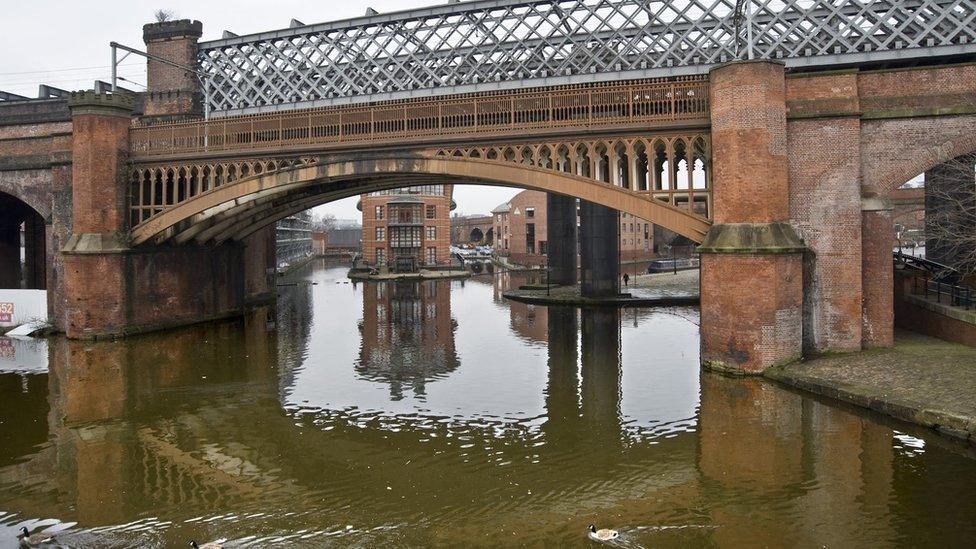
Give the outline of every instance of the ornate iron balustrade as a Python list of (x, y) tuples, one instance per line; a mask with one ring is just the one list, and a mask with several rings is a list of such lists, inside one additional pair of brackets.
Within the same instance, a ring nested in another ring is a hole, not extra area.
[(712, 210), (711, 157), (710, 135), (703, 133), (672, 133), (599, 139), (561, 140), (542, 141), (538, 143), (500, 144), (444, 148), (436, 150), (435, 155), (492, 160), (524, 164), (579, 175), (624, 188), (686, 210), (704, 219), (710, 219)]
[(392, 143), (415, 143), (419, 140), (525, 134), (565, 129), (609, 129), (687, 124), (706, 124), (708, 120), (708, 82), (704, 77), (686, 77), (675, 79), (604, 85), (583, 85), (539, 89), (526, 92), (501, 92), (428, 100), (407, 100), (364, 106), (331, 107), (138, 127), (130, 131), (131, 154), (135, 161), (158, 156), (231, 151), (270, 151), (320, 149), (349, 144)]
[(280, 109), (525, 87), (704, 73), (710, 65), (743, 57), (785, 60), (788, 66), (823, 66), (976, 52), (976, 0), (746, 0), (738, 39), (733, 18), (735, 0), (479, 0), (280, 30), (200, 43), (199, 60), (207, 79), (211, 110), (241, 114)]

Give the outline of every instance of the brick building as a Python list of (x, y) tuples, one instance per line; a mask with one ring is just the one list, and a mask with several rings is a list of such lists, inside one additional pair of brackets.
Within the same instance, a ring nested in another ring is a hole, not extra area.
[(349, 227), (333, 228), (325, 232), (319, 231), (313, 232), (312, 236), (313, 240), (313, 252), (318, 255), (340, 255), (361, 252), (362, 246), (362, 228), (359, 226)]
[[(522, 265), (546, 265), (547, 241), (547, 225), (546, 192), (525, 190), (515, 195), (510, 201), (496, 207), (492, 212), (494, 225), (493, 230), (496, 236), (495, 251), (500, 255), (507, 257), (514, 263)], [(656, 257), (654, 244), (655, 238), (654, 224), (625, 213), (620, 213), (620, 258), (622, 262), (647, 260)]]
[(474, 215), (460, 216), (456, 215), (451, 218), (451, 238), (452, 244), (458, 245), (469, 244), (492, 244), (494, 239), (493, 222), (493, 215)]
[(450, 212), (454, 207), (452, 199), (453, 186), (436, 184), (411, 187), (362, 195), (358, 208), (363, 212), (363, 231), (362, 235), (363, 259), (366, 264), (374, 266), (387, 266), (396, 272), (412, 272), (422, 267), (448, 266), (451, 262), (450, 251)]

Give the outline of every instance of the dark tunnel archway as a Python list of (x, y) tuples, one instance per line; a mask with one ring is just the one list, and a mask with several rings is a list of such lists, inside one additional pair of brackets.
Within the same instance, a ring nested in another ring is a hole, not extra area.
[(0, 192), (0, 289), (47, 289), (47, 246), (46, 242), (47, 234), (46, 224), (43, 216), (27, 204), (16, 197)]

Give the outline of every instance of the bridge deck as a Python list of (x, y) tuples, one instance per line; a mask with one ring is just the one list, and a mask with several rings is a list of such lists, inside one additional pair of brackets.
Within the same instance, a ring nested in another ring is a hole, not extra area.
[(626, 129), (706, 126), (709, 118), (707, 77), (698, 76), (667, 80), (662, 79), (621, 83), (543, 88), (522, 92), (501, 92), (435, 99), (388, 102), (365, 106), (329, 107), (137, 127), (130, 134), (132, 160), (139, 162), (167, 158), (185, 158), (189, 155), (217, 155), (231, 153), (281, 153), (331, 149), (353, 145), (412, 144), (491, 138), (533, 137), (548, 134)]

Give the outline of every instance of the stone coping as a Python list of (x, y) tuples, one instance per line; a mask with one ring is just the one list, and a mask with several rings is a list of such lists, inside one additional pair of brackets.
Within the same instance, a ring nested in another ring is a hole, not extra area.
[(130, 252), (132, 250), (123, 239), (121, 235), (117, 233), (85, 233), (81, 234), (72, 234), (62, 250), (63, 254), (89, 255), (110, 254), (121, 254)]
[(785, 222), (774, 222), (770, 223), (735, 223), (717, 224), (712, 226), (701, 244), (697, 249), (698, 253), (780, 254), (801, 253), (807, 251), (806, 245), (799, 237), (791, 225)]
[(165, 21), (145, 24), (143, 27), (143, 38), (144, 42), (157, 41), (175, 38), (192, 37), (199, 38), (203, 35), (202, 22), (197, 20), (181, 19), (182, 20)]
[(765, 377), (799, 389), (876, 411), (900, 420), (931, 428), (951, 437), (976, 445), (976, 349), (907, 331), (897, 331), (894, 347), (842, 354), (832, 354), (806, 361), (767, 369), (762, 373)]
[(967, 309), (937, 302), (920, 295), (906, 294), (903, 297), (904, 301), (925, 309), (950, 318), (976, 326), (976, 309)]
[(93, 90), (73, 91), (68, 99), (68, 106), (73, 117), (79, 114), (90, 114), (111, 115), (130, 118), (135, 107), (135, 100), (134, 95), (127, 93), (97, 93)]

